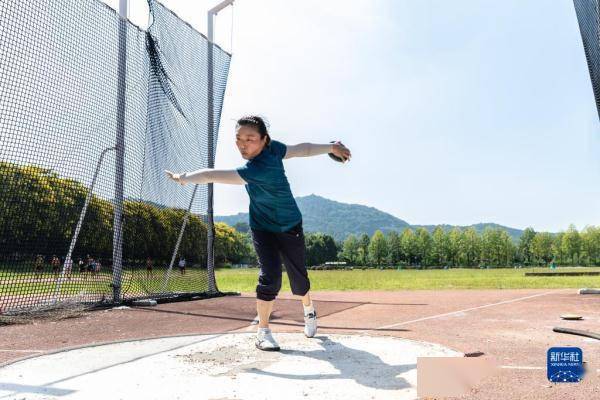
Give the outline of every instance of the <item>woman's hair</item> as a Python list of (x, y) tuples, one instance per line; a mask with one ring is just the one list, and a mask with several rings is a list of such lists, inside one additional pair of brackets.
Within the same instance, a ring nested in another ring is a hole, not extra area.
[(236, 126), (236, 130), (243, 126), (254, 128), (260, 135), (262, 140), (265, 136), (267, 137), (266, 141), (266, 145), (269, 145), (271, 140), (270, 136), (268, 132), (268, 125), (262, 117), (254, 115), (250, 115), (242, 117), (238, 120)]

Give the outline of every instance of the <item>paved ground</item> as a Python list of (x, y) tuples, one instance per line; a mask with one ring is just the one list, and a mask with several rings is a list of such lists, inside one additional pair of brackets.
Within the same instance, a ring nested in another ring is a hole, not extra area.
[(280, 398), (297, 400), (309, 398), (349, 400), (375, 399), (406, 400), (415, 398), (417, 374), (416, 365), (417, 357), (445, 357), (462, 355), (433, 344), (421, 343), (398, 338), (362, 335), (323, 334), (309, 340), (299, 333), (278, 333), (281, 352), (261, 352), (254, 348), (254, 335), (250, 333), (225, 334), (176, 337), (119, 343), (85, 348), (33, 358), (4, 367), (0, 372), (0, 396), (9, 399), (104, 399), (124, 398), (165, 399), (169, 398), (190, 399), (231, 399), (235, 398), (261, 400)]
[[(600, 295), (578, 295), (575, 289), (558, 290), (485, 290), (374, 292), (325, 292), (313, 293), (319, 315), (320, 334), (388, 336), (432, 343), (463, 353), (480, 352), (497, 360), (502, 367), (496, 374), (477, 385), (466, 398), (475, 399), (587, 399), (600, 398), (600, 341), (576, 336), (554, 333), (551, 328), (558, 326), (600, 331)], [(253, 295), (248, 293), (241, 296), (160, 305), (155, 307), (91, 312), (81, 317), (62, 321), (0, 327), (0, 363), (71, 347), (130, 339), (153, 338), (172, 335), (252, 332), (254, 328), (249, 325), (255, 315)], [(582, 348), (588, 372), (582, 383), (574, 384), (552, 384), (546, 380), (546, 351), (553, 346), (576, 346)], [(302, 327), (301, 304), (289, 296), (283, 296), (275, 305), (273, 328), (275, 332), (300, 332)], [(559, 316), (565, 313), (577, 313), (584, 316), (583, 321), (562, 321)]]

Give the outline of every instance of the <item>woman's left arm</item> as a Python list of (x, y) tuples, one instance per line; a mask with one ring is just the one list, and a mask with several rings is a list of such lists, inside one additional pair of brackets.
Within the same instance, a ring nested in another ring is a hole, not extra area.
[(287, 145), (287, 150), (284, 159), (287, 159), (295, 157), (307, 157), (330, 153), (347, 160), (350, 159), (351, 155), (350, 150), (340, 143), (336, 142), (337, 143), (325, 144), (302, 143), (294, 145)]

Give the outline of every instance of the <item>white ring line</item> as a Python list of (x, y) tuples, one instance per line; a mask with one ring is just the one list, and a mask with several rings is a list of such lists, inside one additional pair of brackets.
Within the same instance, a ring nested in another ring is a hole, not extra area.
[(389, 325), (382, 326), (375, 328), (368, 329), (361, 332), (367, 332), (375, 330), (392, 328), (408, 324), (451, 315), (481, 309), (498, 305), (506, 304), (519, 301), (542, 296), (571, 289), (571, 288), (567, 289), (560, 289), (547, 292), (519, 298), (504, 301), (465, 309), (442, 314), (435, 315), (431, 316)]
[(515, 366), (508, 365), (504, 366), (500, 366), (501, 369), (507, 369), (526, 370), (543, 370), (547, 369), (545, 367), (527, 366)]
[(33, 353), (43, 353), (46, 351), (44, 350), (32, 350), (14, 349), (0, 349), (0, 352), (14, 352)]
[[(29, 360), (34, 358), (57, 354), (77, 350), (86, 349), (108, 345), (147, 341), (159, 339), (179, 338), (197, 336), (214, 336), (206, 340), (210, 340), (223, 335), (236, 332), (226, 332), (224, 333), (193, 333), (174, 335), (167, 335), (155, 337), (142, 338), (124, 339), (113, 341), (97, 342), (61, 348), (46, 350), (40, 352), (40, 355), (27, 356), (17, 359), (4, 362), (0, 362), (0, 368), (2, 368)], [(37, 352), (37, 350), (33, 350), (32, 352)]]

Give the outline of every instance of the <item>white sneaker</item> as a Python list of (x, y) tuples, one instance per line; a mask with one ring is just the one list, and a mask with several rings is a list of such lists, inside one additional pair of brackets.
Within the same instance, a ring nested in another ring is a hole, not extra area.
[(314, 311), (304, 316), (305, 325), (304, 329), (304, 333), (306, 337), (311, 338), (315, 336), (317, 331), (317, 316), (316, 311)]
[(280, 348), (277, 342), (272, 335), (270, 328), (258, 328), (257, 335), (255, 344), (258, 349), (265, 351), (279, 351)]

